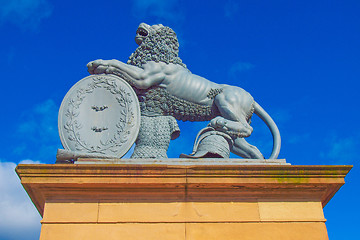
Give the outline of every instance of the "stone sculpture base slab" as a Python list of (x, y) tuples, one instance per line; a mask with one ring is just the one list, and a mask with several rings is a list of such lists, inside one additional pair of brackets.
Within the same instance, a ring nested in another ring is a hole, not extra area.
[(290, 163), (287, 163), (285, 159), (247, 159), (225, 158), (200, 158), (196, 159), (192, 158), (177, 158), (155, 159), (108, 159), (86, 158), (79, 158), (74, 164), (120, 164), (153, 165), (153, 164), (160, 165), (182, 165), (186, 166), (193, 165), (290, 165)]
[(160, 240), (164, 239), (179, 240), (257, 239), (266, 240), (274, 239), (281, 240), (323, 240), (328, 238), (322, 209), (344, 183), (344, 178), (352, 166), (301, 166), (279, 165), (159, 165), (119, 164), (77, 164), (29, 165), (19, 164), (16, 169), (23, 185), (39, 212), (43, 216), (40, 240), (54, 240), (63, 239), (72, 240), (85, 239)]

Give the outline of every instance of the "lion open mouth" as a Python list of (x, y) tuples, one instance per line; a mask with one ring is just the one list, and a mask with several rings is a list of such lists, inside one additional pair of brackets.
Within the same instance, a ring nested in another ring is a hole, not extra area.
[(148, 33), (145, 29), (141, 28), (138, 28), (137, 33), (138, 34), (144, 37), (145, 37), (149, 34)]
[(147, 37), (149, 33), (148, 32), (145, 28), (141, 27), (139, 27), (136, 32), (135, 42), (139, 45), (143, 42), (143, 40)]

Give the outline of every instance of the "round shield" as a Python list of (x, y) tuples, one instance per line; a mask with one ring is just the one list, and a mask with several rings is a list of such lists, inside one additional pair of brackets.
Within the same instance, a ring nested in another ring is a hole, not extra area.
[(68, 150), (86, 153), (91, 153), (120, 158), (129, 150), (135, 141), (139, 132), (140, 120), (140, 109), (137, 97), (131, 86), (124, 80), (117, 76), (113, 75), (102, 74), (100, 75), (92, 75), (84, 78), (75, 84), (68, 92), (64, 98), (60, 107), (58, 121), (59, 134), (63, 147)]

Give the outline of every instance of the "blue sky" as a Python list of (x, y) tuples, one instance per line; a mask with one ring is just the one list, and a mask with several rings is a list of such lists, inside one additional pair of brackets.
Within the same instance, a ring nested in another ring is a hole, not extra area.
[[(40, 231), (39, 216), (20, 184), (13, 170), (19, 162), (54, 163), (56, 151), (61, 145), (57, 130), (57, 113), (63, 97), (73, 84), (88, 75), (86, 65), (90, 61), (97, 59), (115, 59), (126, 61), (136, 47), (134, 39), (137, 26), (142, 22), (153, 24), (161, 23), (174, 29), (178, 36), (180, 44), (180, 57), (192, 72), (216, 82), (240, 86), (252, 94), (256, 100), (273, 118), (281, 131), (283, 144), (279, 158), (284, 158), (293, 165), (341, 165), (350, 164), (355, 166), (346, 179), (346, 183), (324, 209), (330, 240), (353, 239), (357, 236), (357, 217), (360, 213), (356, 200), (359, 195), (356, 190), (360, 182), (357, 160), (360, 153), (359, 100), (358, 93), (360, 89), (360, 0), (315, 0), (291, 1), (285, 0), (203, 1), (155, 0), (111, 1), (0, 0), (0, 76), (2, 84), (0, 98), (2, 103), (0, 150), (0, 222), (0, 239), (37, 239)], [(168, 157), (178, 157), (180, 153), (190, 153), (196, 133), (203, 127), (205, 123), (180, 123), (181, 137), (170, 144)], [(258, 117), (253, 117), (254, 133), (248, 140), (260, 149), (266, 157), (270, 155), (272, 143), (270, 133)]]

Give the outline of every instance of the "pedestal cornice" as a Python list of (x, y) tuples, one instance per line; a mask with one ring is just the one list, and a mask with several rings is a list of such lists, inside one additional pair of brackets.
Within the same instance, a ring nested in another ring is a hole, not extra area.
[(23, 185), (41, 215), (43, 215), (45, 202), (180, 202), (234, 202), (279, 201), (320, 201), (324, 207), (331, 198), (344, 183), (344, 178), (353, 166), (327, 166), (255, 165), (163, 165), (115, 164), (19, 164), (16, 169)]

